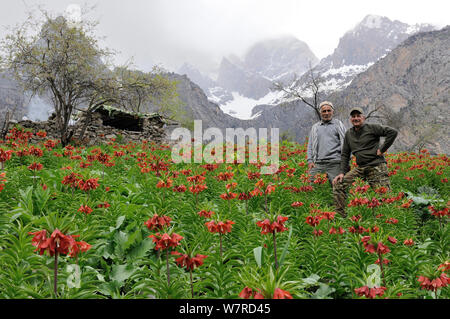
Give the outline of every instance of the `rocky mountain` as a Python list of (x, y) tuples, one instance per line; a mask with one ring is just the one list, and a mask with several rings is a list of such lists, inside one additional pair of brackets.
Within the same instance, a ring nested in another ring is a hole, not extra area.
[(167, 75), (170, 80), (175, 80), (177, 83), (177, 91), (182, 104), (182, 108), (186, 111), (186, 115), (190, 118), (194, 119), (202, 119), (204, 127), (233, 127), (237, 124), (238, 120), (230, 115), (224, 114), (218, 105), (210, 101), (203, 90), (195, 83), (189, 79), (186, 75), (182, 75), (175, 73), (168, 73)]
[(337, 105), (345, 106), (347, 110), (355, 105), (361, 107), (367, 112), (379, 108), (376, 114), (382, 118), (376, 120), (399, 130), (399, 135), (393, 149), (404, 150), (410, 150), (425, 147), (439, 153), (449, 153), (450, 149), (450, 128), (448, 124), (450, 120), (448, 104), (450, 100), (450, 27), (448, 26), (440, 30), (418, 33), (407, 39), (364, 72), (356, 76), (352, 82), (344, 90), (335, 92), (327, 97)]
[(306, 43), (292, 36), (287, 36), (259, 42), (253, 45), (245, 54), (243, 63), (246, 69), (272, 80), (287, 80), (292, 79), (295, 74), (300, 75), (309, 69), (310, 66), (315, 66), (319, 61)]
[[(364, 19), (340, 38), (338, 46), (333, 53), (323, 59), (313, 68), (313, 73), (318, 75), (320, 78), (322, 90), (330, 93), (336, 90), (342, 89), (349, 85), (356, 75), (366, 70), (377, 61), (410, 36), (416, 33), (434, 30), (436, 27), (429, 24), (423, 24), (409, 25), (396, 20), (392, 21), (388, 18), (374, 15), (367, 15)], [(299, 81), (298, 86), (303, 88), (310, 80), (309, 74), (305, 74)]]
[(307, 44), (291, 36), (283, 37), (261, 41), (256, 43), (249, 48), (242, 58), (235, 55), (231, 55), (223, 58), (218, 69), (217, 81), (215, 81), (200, 73), (195, 67), (183, 65), (178, 71), (178, 73), (187, 75), (192, 81), (196, 83), (204, 90), (210, 101), (217, 103), (227, 113), (242, 119), (249, 119), (248, 114), (255, 105), (271, 102), (273, 98), (271, 90), (274, 80), (292, 79), (296, 75), (301, 75), (311, 66), (317, 65), (318, 60)]
[(257, 100), (269, 93), (272, 85), (272, 81), (262, 76), (255, 72), (250, 71), (232, 62), (226, 58), (223, 58), (219, 68), (219, 74), (216, 82), (218, 86), (223, 88), (230, 92), (237, 92), (244, 96)]
[(208, 92), (209, 88), (214, 88), (212, 87), (216, 86), (215, 81), (206, 75), (202, 74), (199, 70), (192, 65), (187, 63), (185, 63), (178, 69), (177, 73), (182, 74), (186, 74), (190, 79), (192, 81), (198, 85), (204, 92)]

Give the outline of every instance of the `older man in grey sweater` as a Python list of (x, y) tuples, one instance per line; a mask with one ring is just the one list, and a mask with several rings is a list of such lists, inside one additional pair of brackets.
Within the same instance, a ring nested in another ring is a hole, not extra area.
[(339, 120), (333, 118), (334, 110), (333, 105), (330, 101), (325, 101), (320, 104), (320, 110), (321, 120), (313, 125), (311, 129), (308, 142), (307, 153), (308, 168), (310, 176), (312, 181), (317, 173), (327, 173), (328, 179), (331, 185), (333, 180), (340, 172), (341, 153), (346, 130), (344, 124)]

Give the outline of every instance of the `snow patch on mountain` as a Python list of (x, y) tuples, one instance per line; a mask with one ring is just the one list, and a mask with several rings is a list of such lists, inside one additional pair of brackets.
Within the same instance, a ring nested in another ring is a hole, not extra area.
[(224, 104), (219, 105), (219, 106), (223, 112), (237, 118), (244, 120), (248, 120), (256, 118), (260, 115), (260, 112), (253, 114), (252, 111), (255, 106), (260, 105), (274, 105), (278, 103), (282, 97), (282, 93), (276, 91), (272, 91), (260, 99), (254, 99), (246, 97), (237, 92), (232, 92), (233, 99)]
[(322, 77), (335, 76), (333, 75), (349, 76), (353, 76), (358, 74), (366, 70), (372, 65), (375, 64), (373, 62), (363, 65), (345, 65), (339, 68), (334, 68), (330, 69), (322, 74), (321, 75)]

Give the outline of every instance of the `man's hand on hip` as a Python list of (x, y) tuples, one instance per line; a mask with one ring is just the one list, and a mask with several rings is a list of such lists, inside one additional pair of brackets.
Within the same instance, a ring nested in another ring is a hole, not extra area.
[(342, 174), (337, 175), (333, 180), (332, 182), (333, 184), (334, 185), (342, 181), (344, 176), (344, 174), (340, 173)]

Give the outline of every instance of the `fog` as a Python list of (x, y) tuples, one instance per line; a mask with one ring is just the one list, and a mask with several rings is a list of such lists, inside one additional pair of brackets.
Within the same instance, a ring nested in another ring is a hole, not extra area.
[(233, 54), (242, 56), (249, 47), (257, 41), (284, 35), (292, 35), (307, 43), (319, 59), (331, 54), (345, 32), (351, 29), (368, 14), (380, 15), (410, 24), (421, 23), (430, 23), (442, 26), (449, 24), (448, 12), (450, 7), (445, 0), (412, 1), (396, 0), (361, 1), (353, 0), (343, 1), (321, 0), (314, 1), (292, 0), (106, 0), (89, 1), (67, 0), (0, 0), (2, 8), (0, 12), (1, 39), (8, 33), (4, 28), (25, 21), (26, 10), (36, 10), (37, 4), (55, 14), (63, 14), (68, 7), (71, 15), (77, 15), (77, 8), (85, 9), (96, 5), (84, 17), (98, 22), (97, 35), (105, 38), (101, 42), (102, 46), (119, 51), (114, 62), (121, 64), (131, 59), (138, 68), (147, 72), (156, 64), (174, 72), (185, 62), (192, 64), (204, 72), (209, 73), (214, 72), (223, 56)]

